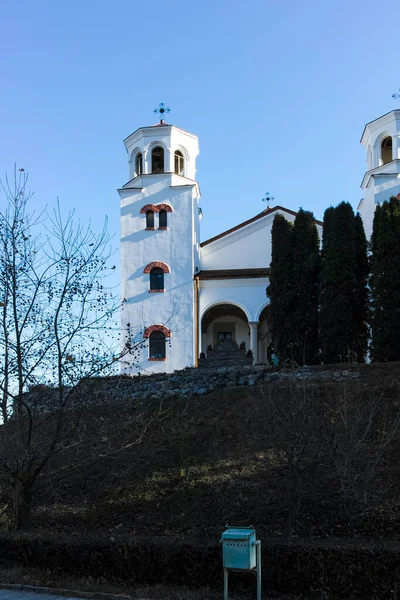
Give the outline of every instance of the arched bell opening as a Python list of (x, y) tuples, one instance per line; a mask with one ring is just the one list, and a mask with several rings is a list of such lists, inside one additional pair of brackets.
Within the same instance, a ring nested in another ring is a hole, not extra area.
[(135, 161), (135, 166), (134, 173), (134, 177), (136, 177), (142, 174), (143, 172), (143, 156), (141, 152), (139, 152), (136, 154)]
[(383, 165), (388, 163), (392, 161), (393, 159), (393, 148), (392, 137), (388, 136), (389, 137), (384, 138), (381, 144), (381, 164)]
[(174, 154), (174, 172), (179, 175), (184, 176), (185, 172), (185, 163), (183, 154), (180, 150), (176, 150)]
[(209, 350), (215, 350), (218, 346), (222, 344), (228, 348), (230, 344), (233, 347), (238, 346), (247, 351), (249, 348), (250, 329), (248, 323), (248, 319), (245, 313), (241, 308), (231, 304), (225, 303), (211, 307), (203, 316), (201, 321), (202, 343), (202, 350), (205, 354)]
[(156, 174), (160, 174), (164, 173), (164, 149), (160, 146), (156, 146), (158, 147), (153, 148), (151, 155), (152, 160), (151, 173)]

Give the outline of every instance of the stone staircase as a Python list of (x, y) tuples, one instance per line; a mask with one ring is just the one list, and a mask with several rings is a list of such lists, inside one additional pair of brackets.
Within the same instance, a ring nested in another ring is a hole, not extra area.
[(202, 369), (219, 369), (223, 367), (226, 368), (239, 368), (252, 366), (253, 360), (252, 358), (246, 356), (246, 350), (242, 349), (233, 341), (224, 340), (218, 343), (215, 349), (211, 349), (207, 351), (207, 358), (200, 358), (198, 366)]

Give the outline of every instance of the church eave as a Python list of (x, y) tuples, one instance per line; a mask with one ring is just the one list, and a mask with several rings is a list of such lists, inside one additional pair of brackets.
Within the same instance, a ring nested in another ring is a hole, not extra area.
[(118, 188), (117, 191), (121, 196), (122, 193), (141, 192), (143, 191), (143, 188), (137, 187), (125, 187), (121, 188)]
[(365, 173), (362, 181), (360, 186), (363, 190), (369, 185), (371, 178), (375, 177), (384, 176), (398, 176), (400, 171), (394, 172), (381, 171), (384, 168), (391, 164), (400, 165), (400, 159), (395, 159), (384, 165), (380, 165), (370, 170)]
[(223, 279), (240, 279), (261, 278), (265, 278), (269, 276), (269, 268), (250, 268), (246, 269), (231, 269), (209, 270), (202, 270), (194, 274), (194, 277), (198, 277), (200, 280)]

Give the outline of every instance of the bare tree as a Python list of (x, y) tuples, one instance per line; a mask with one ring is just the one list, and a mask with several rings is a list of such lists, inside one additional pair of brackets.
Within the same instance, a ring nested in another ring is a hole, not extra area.
[(114, 334), (113, 316), (118, 304), (112, 289), (106, 287), (107, 277), (115, 267), (107, 265), (111, 255), (110, 239), (105, 226), (99, 236), (80, 223), (74, 224), (72, 212), (63, 220), (59, 204), (50, 217), (44, 213), (36, 216), (28, 213), (28, 205), (31, 195), (27, 190), (27, 177), (23, 170), (15, 170), (12, 182), (7, 177), (1, 188), (5, 198), (0, 215), (0, 384), (2, 424), (0, 428), (0, 483), (12, 491), (14, 529), (30, 526), (32, 495), (35, 485), (53, 456), (72, 444), (83, 411), (90, 400), (80, 391), (79, 382), (82, 378), (111, 372), (123, 354), (133, 350), (129, 343), (121, 350), (114, 347), (119, 343)]

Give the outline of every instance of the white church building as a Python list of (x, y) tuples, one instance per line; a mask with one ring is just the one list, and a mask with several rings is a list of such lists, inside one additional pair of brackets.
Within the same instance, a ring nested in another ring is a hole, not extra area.
[(373, 218), (376, 205), (400, 193), (400, 110), (393, 110), (369, 123), (365, 127), (360, 141), (366, 149), (367, 155), (367, 169), (361, 184), (365, 196), (360, 202), (357, 208), (362, 217), (367, 238), (371, 237)]
[[(199, 153), (198, 137), (162, 120), (157, 125), (139, 128), (124, 140), (129, 159), (129, 181), (118, 191), (121, 199), (121, 260), (122, 334), (124, 342), (128, 341), (133, 349), (121, 362), (121, 371), (128, 374), (167, 372), (198, 366), (199, 357), (205, 355), (222, 341), (230, 341), (252, 352), (253, 364), (266, 363), (271, 340), (266, 309), (269, 302), (266, 292), (271, 256), (271, 230), (275, 214), (281, 214), (289, 221), (294, 221), (297, 213), (280, 206), (268, 208), (250, 219), (206, 241), (200, 241), (200, 189), (196, 177), (196, 159)], [(364, 197), (358, 208), (364, 221), (367, 236), (372, 232), (372, 221), (376, 203), (400, 193), (400, 110), (395, 110), (366, 125), (361, 141), (367, 149), (367, 169), (362, 182)], [(323, 223), (316, 221), (320, 235)]]

